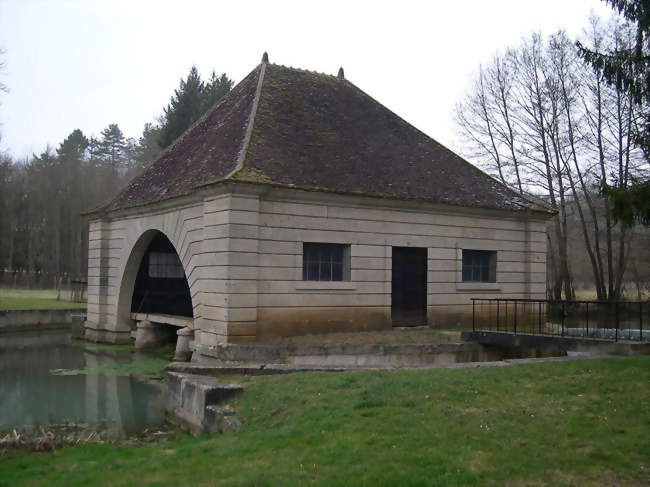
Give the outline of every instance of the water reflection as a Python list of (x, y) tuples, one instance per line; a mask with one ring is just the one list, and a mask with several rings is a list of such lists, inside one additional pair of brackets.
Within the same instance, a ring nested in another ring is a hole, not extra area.
[(162, 420), (160, 410), (157, 406), (159, 392), (150, 385), (127, 376), (115, 376), (95, 374), (79, 375), (53, 375), (49, 372), (54, 369), (87, 369), (109, 364), (130, 362), (132, 355), (129, 351), (98, 350), (76, 343), (72, 343), (68, 332), (48, 331), (44, 332), (24, 332), (0, 335), (0, 429), (43, 424), (60, 423), (66, 421), (89, 423), (108, 422), (109, 431), (114, 437), (138, 432), (146, 427), (160, 424)]

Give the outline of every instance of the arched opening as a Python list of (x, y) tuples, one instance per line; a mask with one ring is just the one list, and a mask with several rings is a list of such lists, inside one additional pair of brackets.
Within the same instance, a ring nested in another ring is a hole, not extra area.
[(164, 234), (157, 232), (147, 247), (141, 260), (134, 285), (131, 303), (131, 313), (139, 313), (193, 317), (193, 308), (190, 290), (182, 263), (173, 245)]
[(122, 333), (135, 333), (135, 346), (141, 348), (176, 342), (176, 358), (183, 360), (187, 356), (189, 343), (193, 334), (193, 307), (191, 294), (185, 271), (176, 249), (168, 237), (158, 230), (151, 229), (144, 232), (133, 246), (122, 273), (117, 309), (117, 330)]

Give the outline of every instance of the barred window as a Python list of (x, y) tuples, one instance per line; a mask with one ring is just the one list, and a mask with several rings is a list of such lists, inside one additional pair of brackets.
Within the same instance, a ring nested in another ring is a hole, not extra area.
[(468, 250), (464, 249), (462, 252), (462, 278), (463, 282), (496, 282), (496, 251), (474, 250)]
[(316, 243), (303, 243), (303, 280), (308, 281), (345, 281), (350, 280), (349, 275), (350, 246), (342, 244)]
[(175, 253), (151, 252), (149, 254), (149, 277), (154, 278), (184, 278), (185, 276), (181, 261)]

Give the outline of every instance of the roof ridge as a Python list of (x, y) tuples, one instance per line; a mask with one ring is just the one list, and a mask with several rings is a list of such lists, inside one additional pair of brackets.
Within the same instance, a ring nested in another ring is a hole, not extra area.
[(258, 107), (265, 76), (266, 68), (269, 63), (263, 61), (260, 65), (260, 70), (256, 90), (251, 109), (242, 145), (236, 161), (234, 169), (223, 178), (228, 179), (238, 171), (243, 168), (246, 157), (248, 147), (251, 139)]
[(200, 124), (205, 120), (225, 102), (233, 93), (239, 84), (247, 78), (258, 67), (256, 67), (220, 99), (192, 124), (168, 146), (147, 163), (128, 180), (117, 194), (108, 198), (100, 205), (88, 211), (100, 211), (107, 207), (123, 193), (127, 191), (132, 183), (143, 174), (146, 170), (171, 152), (174, 147), (182, 142), (194, 128)]
[(269, 63), (267, 54), (260, 63), (221, 100), (212, 107), (172, 144), (148, 165), (105, 209), (109, 211), (153, 203), (189, 194), (201, 187), (217, 183), (240, 182), (387, 198), (514, 211), (528, 210), (539, 211), (538, 205), (484, 172), (384, 105), (350, 81), (334, 75)]
[[(336, 76), (325, 73), (298, 68), (275, 63), (271, 63), (263, 59), (261, 65), (261, 69), (255, 96), (252, 106), (245, 135), (239, 155), (234, 169), (224, 177), (218, 180), (232, 180), (244, 168), (249, 146), (253, 136), (255, 120), (259, 105), (265, 79), (266, 70), (267, 66), (271, 66), (299, 72), (334, 78), (338, 81), (343, 81)], [(195, 186), (198, 187), (202, 186), (203, 184)], [(208, 184), (213, 183), (211, 180)]]
[(335, 75), (314, 70), (305, 69), (291, 66), (287, 66), (282, 64), (273, 63), (269, 63), (270, 65), (300, 72), (313, 74), (336, 78), (338, 79), (337, 75)]
[[(232, 94), (237, 85), (235, 85), (226, 95), (221, 98), (192, 124), (166, 148), (161, 151), (147, 166), (152, 164), (172, 149), (172, 148), (181, 143), (194, 128), (199, 125), (224, 103), (228, 97)], [(244, 80), (248, 75), (239, 82)]]

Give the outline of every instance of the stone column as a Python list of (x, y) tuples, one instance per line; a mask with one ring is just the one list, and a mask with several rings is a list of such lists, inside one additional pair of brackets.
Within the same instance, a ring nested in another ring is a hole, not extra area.
[(179, 361), (189, 361), (193, 352), (190, 348), (190, 343), (194, 338), (194, 332), (192, 329), (185, 327), (186, 328), (181, 328), (176, 332), (177, 334), (176, 350), (175, 351), (174, 360)]
[(257, 310), (257, 275), (259, 232), (259, 196), (255, 194), (226, 194), (206, 199), (204, 205), (204, 243), (200, 263), (202, 275), (210, 277), (201, 280), (202, 318), (200, 329), (196, 326), (195, 343), (199, 355), (204, 347), (212, 348), (221, 343), (252, 341), (256, 340)]
[(107, 323), (109, 319), (107, 302), (109, 291), (109, 268), (108, 264), (110, 224), (102, 219), (90, 223), (89, 232), (88, 275), (87, 310), (87, 319), (85, 323), (85, 335), (87, 339), (94, 341), (104, 341), (107, 330)]
[(169, 327), (157, 323), (153, 323), (147, 320), (137, 322), (137, 327), (135, 343), (135, 348), (140, 349), (162, 345), (169, 342), (170, 332)]

